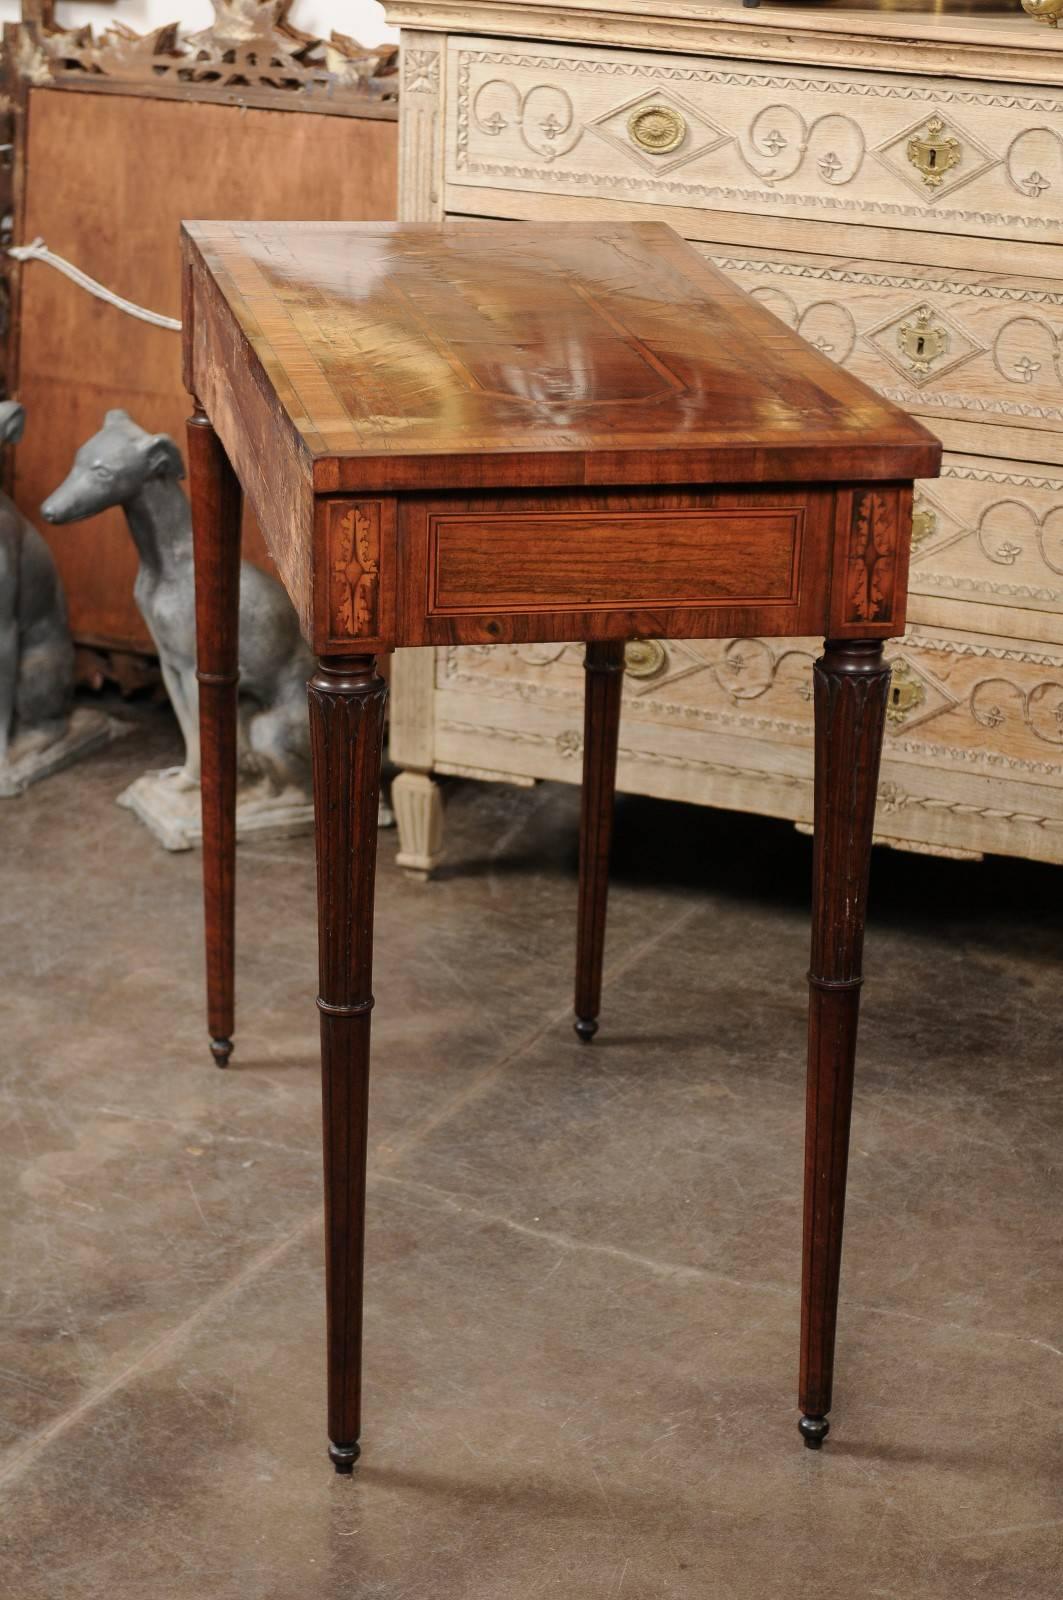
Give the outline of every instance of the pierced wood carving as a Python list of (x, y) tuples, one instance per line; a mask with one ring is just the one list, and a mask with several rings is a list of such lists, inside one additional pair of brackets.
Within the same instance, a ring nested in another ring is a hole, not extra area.
[(381, 546), (380, 504), (376, 502), (356, 502), (347, 506), (330, 508), (329, 536), (330, 608), (330, 634), (337, 639), (372, 639), (380, 636), (381, 622), (379, 598)]
[(52, 82), (75, 88), (272, 107), (308, 109), (305, 101), (312, 96), (315, 110), (345, 115), (394, 116), (398, 100), (397, 47), (391, 44), (368, 48), (344, 34), (333, 32), (327, 41), (299, 31), (286, 19), (292, 0), (213, 0), (215, 18), (211, 25), (198, 33), (181, 35), (176, 24), (167, 24), (141, 36), (119, 22), (109, 27), (97, 38), (90, 25), (71, 30), (55, 27), (52, 5), (42, 7), (39, 23), (27, 27), (20, 62), (22, 75), (35, 83)]

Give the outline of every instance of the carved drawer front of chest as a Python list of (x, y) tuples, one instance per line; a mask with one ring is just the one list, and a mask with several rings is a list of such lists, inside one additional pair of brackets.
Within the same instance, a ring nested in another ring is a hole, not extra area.
[(1063, 460), (1063, 289), (1051, 282), (918, 267), (907, 268), (781, 252), (723, 251), (713, 245), (697, 245), (705, 256), (812, 344), (904, 408), (929, 420), (950, 419), (990, 431), (941, 429), (945, 444), (1011, 452), (1015, 429), (1025, 430), (1021, 454), (1028, 455), (1032, 438), (1044, 440), (1039, 459)]
[(906, 78), (900, 74), (769, 67), (753, 62), (454, 37), (448, 41), (445, 165), (447, 183), (809, 220), (1039, 242), (1063, 240), (1063, 99), (1052, 90), (1006, 88), (972, 80)]
[(918, 485), (914, 506), (909, 615), (915, 622), (945, 624), (1015, 635), (1063, 647), (1063, 474), (1059, 469), (1015, 461), (945, 453), (940, 480)]
[[(916, 626), (905, 641), (886, 647), (893, 664), (878, 819), (880, 834), (917, 845), (1010, 853), (1063, 861), (1063, 651), (1012, 639)], [(749, 638), (726, 641), (646, 641), (629, 646), (620, 746), (620, 787), (626, 790), (810, 821), (813, 729), (811, 669), (821, 641)], [(437, 771), (579, 781), (582, 755), (583, 648), (558, 644), (546, 646), (452, 647), (437, 651), (434, 708)]]

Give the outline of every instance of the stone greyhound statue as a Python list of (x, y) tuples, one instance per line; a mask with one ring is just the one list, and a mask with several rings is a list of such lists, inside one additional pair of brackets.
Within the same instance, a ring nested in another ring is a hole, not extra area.
[[(24, 518), (8, 495), (0, 493), (0, 769), (6, 768), (17, 747), (20, 758), (30, 749), (39, 752), (61, 740), (66, 735), (73, 696), (74, 652), (68, 628), (64, 594), (50, 552), (35, 528)], [(0, 443), (15, 443), (21, 438), (25, 421), (24, 408), (15, 401), (0, 402)]]
[[(179, 481), (185, 475), (180, 452), (170, 436), (146, 432), (121, 409), (107, 412), (102, 428), (78, 450), (67, 478), (42, 505), (41, 514), (50, 524), (68, 524), (119, 505), (123, 509), (140, 561), (133, 595), (158, 650), (164, 681), (184, 738), (186, 760), (174, 780), (185, 789), (199, 785), (200, 772), (191, 509)], [(306, 684), (315, 664), (300, 634), (294, 610), (280, 583), (247, 562), (240, 563), (239, 660), (241, 703), (241, 763), (244, 773), (262, 778), (273, 794), (308, 791), (310, 755)]]

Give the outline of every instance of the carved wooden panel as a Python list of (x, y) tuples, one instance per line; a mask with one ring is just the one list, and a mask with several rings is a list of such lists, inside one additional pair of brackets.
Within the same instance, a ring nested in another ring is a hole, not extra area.
[(1063, 642), (1063, 474), (1031, 464), (998, 459), (945, 454), (940, 481), (918, 485), (914, 506), (909, 613), (922, 619), (938, 616), (929, 597), (995, 610), (1001, 629)]
[[(1007, 850), (1051, 860), (1063, 860), (1063, 651), (984, 635), (913, 628), (903, 642), (886, 647), (893, 666), (878, 816), (879, 835), (942, 847)], [(675, 797), (810, 820), (812, 740), (812, 666), (821, 641), (752, 638), (727, 641), (662, 641), (634, 647), (629, 656), (620, 744), (624, 787)], [(472, 767), (579, 782), (582, 747), (582, 646), (556, 645), (447, 648), (438, 652), (434, 704), (437, 769), (461, 772)]]
[(954, 417), (997, 426), (1042, 430), (1051, 449), (1063, 423), (1063, 290), (1054, 282), (981, 273), (943, 272), (927, 268), (893, 268), (867, 261), (849, 261), (779, 252), (726, 252), (707, 244), (699, 247), (709, 259), (811, 343), (898, 404), (925, 417)]
[(759, 63), (455, 37), (448, 49), (446, 176), (453, 184), (570, 195), (953, 234), (964, 233), (1042, 242), (1063, 239), (1063, 217), (1053, 199), (1063, 181), (1063, 103), (1055, 90), (1018, 91), (988, 82), (921, 79), (897, 74), (766, 66)]
[(19, 42), (18, 71), (37, 86), (50, 82), (74, 89), (315, 111), (345, 115), (395, 117), (398, 99), (396, 46), (388, 44), (370, 48), (335, 30), (327, 40), (302, 32), (287, 21), (292, 0), (212, 0), (215, 16), (209, 27), (184, 35), (173, 21), (140, 35), (119, 20), (96, 37), (90, 25), (71, 29), (55, 25), (50, 4), (41, 23), (26, 28)]
[[(446, 116), (438, 159), (447, 210), (498, 217), (659, 216), (693, 239), (733, 278), (849, 371), (939, 428), (949, 447), (940, 481), (919, 488), (914, 505), (909, 637), (896, 654), (878, 817), (879, 835), (935, 851), (997, 851), (1063, 861), (1061, 543), (1063, 524), (1063, 301), (1047, 246), (1063, 235), (1063, 155), (1058, 51), (1022, 49), (1052, 36), (1025, 18), (927, 18), (915, 43), (905, 18), (868, 12), (855, 32), (840, 12), (795, 6), (722, 15), (678, 3), (643, 14), (611, 11), (608, 36), (626, 50), (589, 47), (579, 13), (487, 6), (480, 31), (514, 38), (451, 37), (445, 55)], [(820, 642), (758, 639), (713, 646), (648, 638), (629, 648), (619, 774), (620, 788), (809, 821), (811, 800), (810, 668)], [(392, 736), (401, 758), (428, 769), (579, 780), (584, 679), (579, 649), (552, 645), (441, 651), (422, 661), (408, 696), (396, 696)], [(402, 13), (422, 22), (435, 8), (403, 0)]]

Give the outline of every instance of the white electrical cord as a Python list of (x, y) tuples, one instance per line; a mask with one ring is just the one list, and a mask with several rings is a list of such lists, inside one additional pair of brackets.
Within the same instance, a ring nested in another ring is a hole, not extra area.
[(149, 310), (121, 297), (48, 248), (40, 237), (28, 245), (9, 247), (6, 254), (19, 261), (39, 260), (56, 269), (89, 293), (129, 315), (152, 325), (180, 333), (182, 325), (180, 321)]

